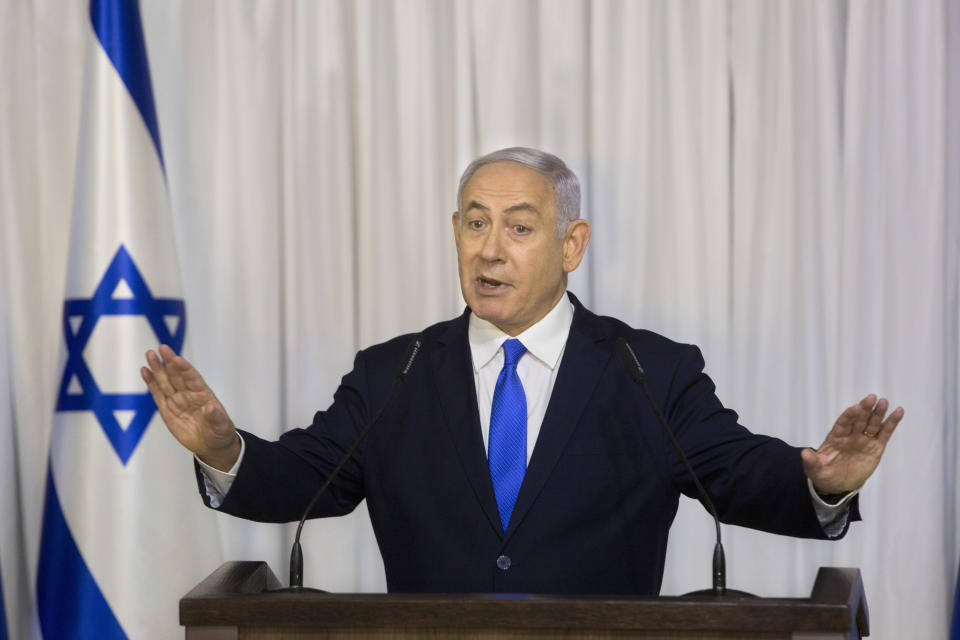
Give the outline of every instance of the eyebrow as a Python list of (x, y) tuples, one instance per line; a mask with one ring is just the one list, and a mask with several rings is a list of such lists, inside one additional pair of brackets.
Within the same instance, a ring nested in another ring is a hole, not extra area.
[[(532, 204), (525, 202), (520, 202), (505, 209), (505, 213), (511, 213), (521, 211), (528, 211), (539, 215), (539, 210)], [(477, 209), (488, 213), (490, 208), (474, 200), (470, 202), (466, 208), (466, 210)]]

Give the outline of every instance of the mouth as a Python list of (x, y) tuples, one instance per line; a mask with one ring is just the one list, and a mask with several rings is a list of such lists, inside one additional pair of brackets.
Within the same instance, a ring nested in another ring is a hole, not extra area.
[(511, 286), (506, 283), (495, 279), (483, 276), (480, 276), (475, 279), (475, 285), (479, 290), (487, 292), (495, 292)]

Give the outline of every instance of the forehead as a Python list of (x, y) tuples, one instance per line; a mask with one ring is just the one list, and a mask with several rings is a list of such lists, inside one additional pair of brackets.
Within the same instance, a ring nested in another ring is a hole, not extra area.
[(544, 211), (552, 209), (554, 197), (553, 186), (549, 179), (537, 171), (518, 163), (503, 161), (481, 166), (464, 186), (461, 205), (468, 208), (472, 201), (488, 207), (507, 207), (520, 203), (526, 203)]

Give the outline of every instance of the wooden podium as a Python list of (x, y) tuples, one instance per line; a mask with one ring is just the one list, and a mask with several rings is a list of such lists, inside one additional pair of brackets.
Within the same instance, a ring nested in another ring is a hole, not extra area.
[(660, 638), (714, 640), (733, 638), (817, 640), (858, 638), (868, 635), (868, 612), (858, 569), (820, 568), (810, 598), (778, 598), (698, 599), (671, 597), (420, 594), (346, 594), (270, 592), (282, 586), (265, 562), (229, 562), (221, 566), (180, 601), (180, 624), (186, 627), (186, 640), (303, 640), (315, 638), (441, 638), (498, 639), (566, 637), (591, 638)]

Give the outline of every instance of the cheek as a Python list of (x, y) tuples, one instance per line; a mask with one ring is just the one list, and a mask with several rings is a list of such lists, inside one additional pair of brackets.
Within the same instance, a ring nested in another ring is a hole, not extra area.
[(470, 265), (475, 255), (475, 252), (471, 251), (469, 244), (462, 241), (456, 245), (458, 265), (462, 270)]
[(554, 252), (540, 252), (526, 256), (521, 268), (519, 268), (521, 287), (525, 296), (531, 296), (529, 302), (534, 303), (536, 299), (543, 296), (553, 289), (561, 271), (561, 267)]
[(544, 251), (537, 261), (536, 265), (541, 281), (545, 283), (551, 283), (560, 279), (563, 269), (563, 255), (561, 251), (557, 251), (552, 246), (550, 251)]

